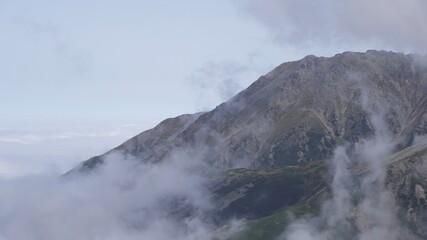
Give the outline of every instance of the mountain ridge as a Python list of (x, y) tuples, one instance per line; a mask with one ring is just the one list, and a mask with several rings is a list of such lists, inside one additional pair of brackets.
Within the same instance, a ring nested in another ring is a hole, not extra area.
[[(361, 108), (362, 101), (368, 101), (368, 108), (375, 108), (374, 102), (380, 102), (384, 107), (383, 111), (391, 132), (401, 139), (401, 145), (408, 145), (414, 136), (426, 133), (426, 109), (427, 102), (425, 77), (427, 72), (427, 68), (419, 62), (426, 61), (424, 56), (371, 50), (365, 53), (347, 52), (328, 58), (310, 55), (298, 61), (283, 63), (267, 74), (261, 77), (246, 89), (209, 112), (183, 115), (163, 121), (153, 129), (143, 132), (112, 150), (143, 161), (154, 162), (164, 160), (174, 149), (199, 148), (208, 148), (207, 161), (221, 168), (243, 167), (258, 168), (272, 167), (285, 164), (295, 164), (329, 158), (337, 145), (346, 142), (356, 145), (358, 141), (374, 133), (369, 118), (369, 114)], [(102, 162), (102, 155), (84, 162), (81, 166), (94, 166)], [(364, 99), (367, 95), (373, 96), (377, 99)]]
[[(145, 131), (106, 153), (83, 162), (69, 173), (88, 172), (102, 166), (105, 161), (115, 161), (108, 156), (118, 154), (119, 158), (140, 164), (154, 165), (177, 161), (185, 161), (191, 158), (214, 170), (214, 174), (207, 174), (203, 188), (211, 198), (213, 206), (204, 216), (212, 221), (218, 235), (230, 228), (229, 223), (233, 220), (243, 221), (244, 228), (238, 231), (232, 237), (218, 237), (213, 239), (235, 240), (286, 239), (287, 231), (295, 230), (293, 224), (302, 224), (310, 230), (319, 231), (332, 239), (356, 239), (372, 230), (385, 231), (383, 235), (396, 234), (393, 239), (425, 239), (427, 235), (426, 223), (427, 155), (427, 56), (380, 51), (368, 51), (364, 53), (346, 52), (327, 58), (310, 55), (298, 61), (284, 63), (260, 78), (228, 101), (221, 104), (211, 111), (184, 115), (164, 120), (152, 129)], [(173, 219), (182, 220), (190, 218), (197, 210), (181, 196), (168, 196), (167, 201)]]

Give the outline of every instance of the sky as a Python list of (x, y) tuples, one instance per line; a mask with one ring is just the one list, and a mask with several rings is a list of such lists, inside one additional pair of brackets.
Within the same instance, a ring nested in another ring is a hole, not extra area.
[(425, 54), (427, 50), (427, 2), (423, 0), (365, 0), (353, 1), (331, 0), (315, 1), (293, 0), (229, 0), (205, 1), (188, 0), (180, 1), (92, 0), (56, 1), (0, 0), (0, 175), (19, 175), (46, 172), (64, 172), (81, 161), (104, 152), (168, 117), (210, 110), (246, 87), (260, 76), (267, 73), (280, 63), (299, 59), (307, 55), (330, 56), (343, 51), (365, 51), (369, 49), (380, 49)]

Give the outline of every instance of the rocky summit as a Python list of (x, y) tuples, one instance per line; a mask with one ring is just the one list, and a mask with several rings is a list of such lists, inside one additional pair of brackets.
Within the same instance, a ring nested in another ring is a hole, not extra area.
[[(329, 158), (336, 146), (345, 143), (356, 145), (365, 138), (373, 135), (374, 130), (369, 119), (370, 111), (382, 111), (390, 130), (395, 138), (404, 146), (410, 145), (415, 136), (427, 134), (427, 117), (426, 113), (427, 97), (427, 61), (425, 57), (380, 51), (369, 51), (365, 53), (348, 52), (328, 58), (308, 56), (299, 61), (282, 64), (269, 73), (261, 77), (246, 89), (210, 112), (184, 115), (175, 118), (167, 119), (154, 128), (138, 135), (114, 149), (130, 157), (135, 157), (140, 161), (158, 162), (166, 158), (170, 153), (179, 149), (205, 149), (205, 160), (220, 168), (246, 167), (251, 169), (268, 168), (298, 164), (304, 164), (314, 160), (321, 160)], [(84, 162), (81, 168), (90, 167), (102, 162), (103, 155)]]
[[(385, 175), (383, 184), (394, 201), (397, 216), (406, 224), (414, 238), (426, 239), (427, 235), (426, 221), (427, 159), (427, 57), (414, 54), (406, 54), (382, 51), (368, 51), (364, 53), (346, 52), (329, 58), (308, 56), (298, 61), (283, 63), (228, 101), (221, 104), (209, 112), (183, 115), (165, 120), (152, 129), (141, 133), (106, 154), (94, 157), (82, 163), (71, 172), (87, 172), (102, 165), (110, 153), (120, 153), (124, 158), (144, 163), (157, 163), (166, 161), (176, 153), (183, 151), (197, 152), (197, 159), (222, 172), (206, 185), (216, 202), (216, 209), (213, 213), (219, 228), (229, 218), (245, 219), (247, 227), (236, 235), (233, 239), (276, 239), (289, 223), (289, 212), (296, 216), (321, 214), (323, 201), (334, 196), (335, 192), (330, 175), (330, 161), (336, 154), (337, 147), (345, 146), (351, 159), (357, 159), (349, 165), (351, 174), (357, 179), (370, 170), (357, 154), (364, 151), (364, 144), (383, 131), (392, 144), (389, 154), (380, 157)], [(355, 204), (355, 231), (361, 231), (368, 221), (357, 217), (359, 204)], [(367, 194), (355, 193), (356, 203)]]

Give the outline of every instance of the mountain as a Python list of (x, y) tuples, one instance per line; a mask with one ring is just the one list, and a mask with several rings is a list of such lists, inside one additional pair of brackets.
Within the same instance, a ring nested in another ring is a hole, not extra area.
[[(178, 151), (196, 151), (199, 159), (218, 170), (220, 174), (210, 180), (206, 187), (213, 194), (216, 204), (214, 214), (218, 225), (230, 218), (246, 219), (248, 228), (236, 235), (234, 239), (275, 239), (290, 222), (288, 213), (292, 212), (296, 216), (321, 214), (323, 201), (336, 195), (337, 189), (330, 181), (337, 175), (329, 176), (330, 160), (337, 157), (337, 148), (344, 146), (351, 162), (349, 173), (359, 189), (349, 194), (358, 199), (355, 204), (356, 214), (363, 211), (362, 199), (369, 197), (363, 186), (371, 171), (370, 164), (380, 162), (382, 170), (376, 171), (384, 174), (384, 190), (394, 198), (396, 212), (415, 237), (427, 238), (427, 229), (423, 226), (427, 220), (425, 188), (427, 184), (427, 57), (414, 54), (405, 54), (382, 51), (368, 51), (364, 53), (346, 52), (329, 58), (308, 56), (299, 61), (284, 63), (260, 78), (246, 89), (209, 112), (183, 115), (165, 120), (152, 129), (138, 135), (103, 155), (94, 157), (81, 164), (71, 172), (88, 172), (104, 163), (108, 155), (114, 153), (142, 163), (159, 163), (167, 160)], [(362, 159), (371, 140), (390, 142), (387, 154), (369, 155), (377, 157), (374, 162)], [(368, 221), (356, 216), (352, 223), (360, 233)]]
[[(308, 56), (299, 61), (282, 64), (266, 75), (261, 77), (250, 86), (227, 102), (220, 105), (210, 112), (179, 116), (164, 121), (154, 128), (138, 135), (114, 149), (130, 157), (135, 157), (142, 161), (158, 162), (167, 157), (170, 152), (177, 149), (207, 147), (205, 159), (216, 166), (224, 168), (245, 167), (255, 169), (307, 163), (311, 161), (329, 158), (336, 146), (345, 142), (356, 145), (363, 139), (373, 135), (373, 127), (369, 120), (368, 113), (361, 105), (363, 101), (380, 104), (390, 129), (395, 138), (399, 138), (403, 147), (410, 144), (415, 135), (427, 134), (427, 117), (425, 113), (427, 101), (426, 92), (427, 84), (425, 80), (427, 69), (421, 56), (400, 54), (388, 52), (369, 51), (365, 53), (348, 52), (329, 58)], [(103, 155), (91, 159), (82, 164), (82, 168), (93, 166), (102, 161)], [(364, 99), (368, 93), (373, 99)]]

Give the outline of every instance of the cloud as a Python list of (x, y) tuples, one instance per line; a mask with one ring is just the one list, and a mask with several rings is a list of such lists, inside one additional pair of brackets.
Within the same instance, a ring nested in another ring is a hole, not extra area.
[(9, 121), (5, 119), (0, 119), (0, 123), (3, 127), (0, 131), (0, 174), (5, 174), (22, 175), (53, 171), (59, 173), (67, 171), (81, 161), (85, 160), (93, 156), (101, 154), (117, 146), (126, 140), (147, 128), (149, 124), (143, 121), (137, 124), (136, 121), (122, 120), (86, 120), (88, 121), (77, 120), (47, 119), (43, 120), (30, 118), (26, 120)]
[(31, 144), (44, 141), (55, 140), (65, 139), (78, 138), (96, 138), (109, 137), (113, 137), (126, 134), (117, 130), (113, 131), (105, 132), (70, 132), (72, 131), (60, 132), (51, 134), (47, 133), (22, 134), (18, 133), (13, 134), (4, 136), (0, 136), (0, 142), (10, 143)]
[[(312, 218), (305, 218), (297, 220), (290, 225), (283, 234), (282, 239), (291, 240), (316, 240), (343, 239), (365, 240), (372, 239), (388, 239), (392, 240), (405, 239), (416, 239), (406, 225), (402, 224), (397, 215), (396, 203), (388, 191), (385, 184), (386, 178), (386, 171), (385, 167), (394, 148), (398, 144), (393, 139), (384, 117), (387, 111), (369, 92), (367, 85), (361, 79), (359, 83), (361, 91), (360, 104), (370, 117), (370, 122), (374, 130), (374, 136), (363, 140), (355, 151), (349, 146), (341, 146), (336, 149), (333, 158), (329, 161), (332, 180), (330, 185), (332, 198), (322, 204), (320, 215)], [(365, 169), (362, 175), (354, 169)]]
[(41, 140), (43, 140), (42, 139), (36, 136), (32, 135), (27, 135), (18, 137), (12, 136), (0, 137), (0, 142), (11, 143), (27, 144), (31, 144), (33, 142), (37, 142)]
[(427, 2), (423, 0), (402, 1), (398, 0), (366, 0), (352, 1), (330, 0), (323, 1), (293, 0), (274, 0), (268, 1), (246, 0), (234, 2), (247, 14), (269, 29), (278, 43), (283, 46), (292, 46), (305, 49), (324, 48), (335, 49), (342, 48), (350, 50), (357, 46), (362, 46), (370, 48), (387, 48), (398, 51), (411, 51), (423, 53), (427, 53), (427, 26)]
[(208, 175), (212, 174), (193, 152), (180, 151), (175, 153), (166, 161), (156, 164), (145, 164), (129, 159), (124, 160), (120, 154), (114, 153), (109, 154), (103, 166), (88, 175), (77, 173), (60, 178), (43, 175), (9, 179), (0, 179), (0, 186), (2, 190), (0, 197), (0, 240), (7, 240), (12, 239), (16, 240), (39, 239), (47, 240), (62, 239), (101, 239), (105, 240), (128, 239), (149, 239), (164, 240), (175, 239), (184, 240), (211, 239), (215, 229), (206, 214), (212, 207), (210, 196), (203, 187), (206, 182)]
[(260, 70), (262, 64), (260, 63), (258, 54), (253, 53), (248, 55), (243, 61), (226, 60), (222, 61), (209, 61), (204, 63), (191, 74), (188, 78), (189, 83), (196, 94), (196, 107), (200, 110), (209, 110), (216, 106), (217, 104), (228, 100), (246, 87), (255, 79), (259, 77)]

